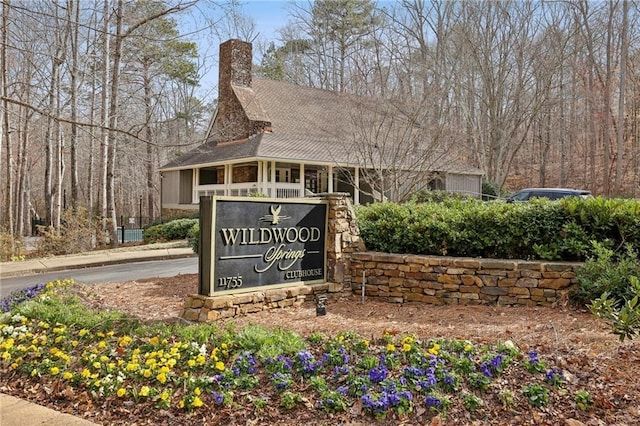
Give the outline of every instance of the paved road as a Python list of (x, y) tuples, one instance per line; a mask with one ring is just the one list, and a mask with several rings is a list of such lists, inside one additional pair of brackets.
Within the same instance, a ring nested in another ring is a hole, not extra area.
[(4, 297), (13, 291), (33, 285), (58, 279), (73, 278), (76, 282), (90, 284), (123, 281), (155, 277), (169, 277), (181, 274), (192, 274), (198, 272), (198, 257), (190, 257), (189, 258), (171, 259), (139, 262), (87, 268), (43, 273), (34, 275), (2, 279), (0, 289), (0, 297)]

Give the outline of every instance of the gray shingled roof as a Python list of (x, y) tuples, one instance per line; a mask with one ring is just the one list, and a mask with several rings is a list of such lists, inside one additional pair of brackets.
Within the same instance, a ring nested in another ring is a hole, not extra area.
[[(162, 167), (162, 169), (184, 168), (201, 164), (221, 163), (244, 158), (255, 158), (297, 162), (320, 163), (347, 166), (357, 166), (359, 162), (349, 147), (352, 143), (353, 113), (358, 104), (362, 105), (362, 98), (267, 79), (253, 78), (252, 88), (232, 87), (250, 120), (272, 122), (272, 132), (259, 134), (242, 141), (219, 143), (209, 141)], [(445, 167), (449, 171), (455, 169), (460, 172), (466, 167)], [(480, 170), (470, 169), (464, 173), (481, 174)]]
[(257, 121), (267, 121), (272, 123), (272, 132), (255, 135), (244, 141), (229, 142), (216, 144), (213, 140), (209, 141), (162, 167), (163, 169), (180, 168), (202, 164), (215, 163), (244, 158), (256, 158), (327, 163), (332, 164), (345, 162), (345, 147), (349, 138), (345, 134), (347, 114), (346, 97), (335, 92), (310, 88), (266, 79), (253, 78), (252, 88), (233, 87), (234, 92), (242, 104), (249, 119)]

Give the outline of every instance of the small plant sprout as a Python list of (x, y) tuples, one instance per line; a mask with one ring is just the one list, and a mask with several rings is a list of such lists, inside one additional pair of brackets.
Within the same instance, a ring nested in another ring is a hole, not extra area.
[(580, 390), (576, 392), (574, 399), (576, 403), (577, 408), (584, 411), (589, 410), (593, 402), (591, 396), (588, 391)]
[(483, 406), (484, 404), (483, 400), (479, 397), (471, 393), (462, 392), (462, 399), (465, 407), (471, 412), (475, 412), (479, 408)]
[(549, 390), (545, 387), (537, 383), (533, 383), (522, 387), (522, 393), (526, 396), (528, 400), (531, 405), (537, 407), (541, 407), (547, 404), (549, 400)]
[(513, 406), (515, 402), (515, 399), (513, 394), (509, 389), (504, 389), (499, 392), (498, 396), (502, 404), (503, 408), (507, 409)]

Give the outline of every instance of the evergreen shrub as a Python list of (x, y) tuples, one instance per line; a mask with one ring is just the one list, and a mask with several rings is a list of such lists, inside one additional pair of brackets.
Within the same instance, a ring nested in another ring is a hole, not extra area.
[(616, 254), (612, 249), (605, 247), (603, 243), (593, 242), (593, 248), (594, 252), (577, 271), (578, 287), (572, 292), (571, 297), (576, 303), (583, 305), (599, 297), (606, 292), (619, 304), (631, 299), (635, 296), (634, 287), (631, 282), (633, 277), (640, 278), (640, 261), (637, 250), (631, 246), (627, 246), (623, 252)]
[(199, 236), (200, 232), (199, 227), (199, 222), (196, 222), (191, 228), (188, 235), (189, 243), (194, 253), (199, 254)]
[(595, 253), (592, 241), (598, 241), (619, 253), (628, 245), (640, 247), (640, 200), (632, 200), (593, 198), (589, 199), (568, 198), (556, 201), (537, 199), (524, 203), (507, 203), (500, 201), (484, 202), (479, 200), (439, 197), (437, 201), (420, 202), (421, 197), (404, 204), (385, 202), (356, 208), (358, 224), (367, 249), (375, 251), (414, 254), (478, 257), (582, 261)]
[(162, 224), (154, 225), (146, 228), (143, 232), (143, 239), (145, 243), (149, 243), (167, 241), (186, 239), (189, 238), (189, 232), (194, 225), (198, 223), (198, 219), (190, 219), (184, 218), (182, 219), (178, 219)]

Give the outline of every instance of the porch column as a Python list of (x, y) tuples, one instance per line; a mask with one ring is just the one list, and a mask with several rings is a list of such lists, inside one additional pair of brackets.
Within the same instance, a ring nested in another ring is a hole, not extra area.
[(305, 165), (304, 163), (300, 163), (300, 182), (299, 197), (304, 197), (305, 195)]
[(225, 185), (225, 195), (230, 195), (230, 185), (232, 182), (232, 177), (233, 173), (232, 172), (233, 165), (229, 164), (225, 164), (225, 177), (224, 181)]
[(271, 162), (271, 192), (269, 195), (270, 197), (275, 198), (277, 197), (276, 188), (276, 162), (275, 160)]
[(328, 182), (327, 191), (329, 193), (333, 193), (334, 191), (334, 181), (333, 170), (333, 166), (329, 165), (331, 166), (328, 166), (327, 175)]
[(355, 205), (359, 205), (359, 191), (360, 193), (359, 186), (359, 167), (355, 167), (354, 180), (354, 203)]
[(199, 202), (198, 189), (199, 173), (199, 169), (195, 168), (193, 169), (192, 178), (192, 203), (198, 204)]
[(266, 161), (261, 161), (260, 164), (262, 164), (262, 174), (260, 190), (261, 193), (267, 195), (268, 193), (268, 162)]

